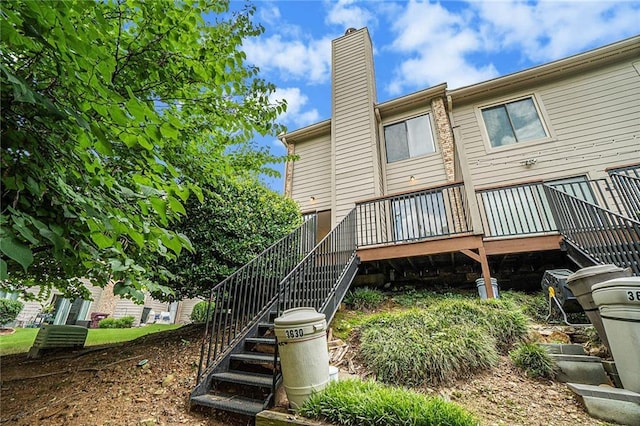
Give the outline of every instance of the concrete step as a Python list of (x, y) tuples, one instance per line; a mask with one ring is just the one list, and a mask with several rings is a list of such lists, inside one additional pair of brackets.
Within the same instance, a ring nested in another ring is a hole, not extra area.
[(557, 380), (563, 382), (567, 382), (592, 385), (597, 385), (604, 384), (609, 385), (611, 383), (601, 363), (601, 358), (593, 356), (581, 355), (550, 354), (555, 361), (559, 369)]
[(606, 386), (597, 386), (574, 383), (567, 383), (567, 385), (582, 401), (589, 414), (593, 417), (609, 422), (614, 422), (619, 424), (633, 426), (640, 425), (640, 394), (623, 389), (614, 388)]
[(587, 355), (587, 354), (583, 346), (579, 344), (557, 344), (550, 343), (546, 344), (540, 344), (551, 354), (556, 354), (579, 355)]

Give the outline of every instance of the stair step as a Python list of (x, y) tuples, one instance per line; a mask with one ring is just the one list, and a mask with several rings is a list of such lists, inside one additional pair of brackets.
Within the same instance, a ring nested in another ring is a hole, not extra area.
[[(274, 358), (273, 354), (249, 353), (239, 353), (235, 354), (231, 354), (230, 357), (232, 360), (236, 360), (251, 363), (263, 364), (264, 363), (273, 364)], [(279, 361), (279, 356), (277, 360)]]
[(218, 394), (206, 394), (191, 398), (191, 402), (195, 404), (245, 415), (254, 416), (263, 410), (264, 405), (264, 401), (242, 397), (234, 395)]
[(258, 344), (272, 345), (276, 344), (276, 341), (275, 337), (253, 337), (251, 338), (246, 338), (245, 341), (249, 343)]
[(566, 383), (570, 390), (580, 397), (587, 411), (592, 417), (619, 424), (627, 425), (640, 424), (640, 395), (629, 390), (599, 386), (570, 383)]
[(580, 355), (554, 354), (549, 355), (555, 360), (559, 369), (557, 377), (557, 380), (561, 382), (568, 382), (591, 385), (610, 384), (610, 381), (602, 365), (600, 358), (594, 356)]
[(578, 355), (587, 355), (587, 354), (583, 346), (579, 344), (557, 344), (549, 343), (547, 344), (542, 344), (543, 348), (544, 346), (550, 354)]
[(266, 387), (270, 388), (273, 383), (273, 376), (255, 373), (233, 372), (229, 371), (225, 372), (212, 374), (212, 377), (216, 380), (252, 386)]

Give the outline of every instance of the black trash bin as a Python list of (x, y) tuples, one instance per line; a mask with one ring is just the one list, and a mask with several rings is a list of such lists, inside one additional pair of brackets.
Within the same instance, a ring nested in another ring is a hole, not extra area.
[(93, 312), (95, 313), (91, 313), (91, 328), (98, 328), (99, 326), (99, 322), (103, 319), (107, 318), (110, 315), (105, 313)]

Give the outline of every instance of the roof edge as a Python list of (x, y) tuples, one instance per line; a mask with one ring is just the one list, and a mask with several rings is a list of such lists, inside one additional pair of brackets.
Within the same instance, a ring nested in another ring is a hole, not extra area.
[(331, 130), (331, 118), (323, 121), (309, 125), (305, 127), (295, 130), (291, 132), (278, 135), (278, 138), (286, 145), (293, 143), (300, 140), (318, 136), (325, 134), (330, 134)]

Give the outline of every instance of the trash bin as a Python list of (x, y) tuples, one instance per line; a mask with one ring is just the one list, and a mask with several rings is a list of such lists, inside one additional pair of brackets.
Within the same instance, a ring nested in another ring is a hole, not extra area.
[(623, 277), (609, 280), (592, 286), (593, 299), (598, 308), (610, 344), (610, 348), (623, 388), (640, 394), (640, 277)]
[(107, 318), (110, 315), (105, 313), (94, 312), (90, 314), (91, 321), (91, 325), (90, 323), (91, 328), (98, 328), (99, 326), (99, 322), (103, 319)]
[(329, 381), (329, 358), (326, 335), (327, 324), (325, 315), (312, 308), (302, 307), (287, 310), (279, 317), (274, 320), (274, 328), (277, 339), (283, 378), (283, 384), (291, 407), (295, 410), (299, 409), (312, 393), (323, 389)]
[[(485, 285), (484, 278), (479, 278), (475, 280), (480, 298), (484, 300), (487, 299), (487, 293)], [(499, 298), (498, 286), (496, 278), (491, 278), (491, 281), (493, 293), (495, 298)]]
[(624, 269), (612, 264), (599, 265), (583, 268), (568, 276), (566, 280), (569, 288), (580, 304), (583, 308), (590, 321), (595, 328), (600, 338), (604, 345), (610, 348), (607, 336), (598, 309), (593, 300), (592, 295), (592, 286), (611, 279), (631, 276), (631, 269)]

